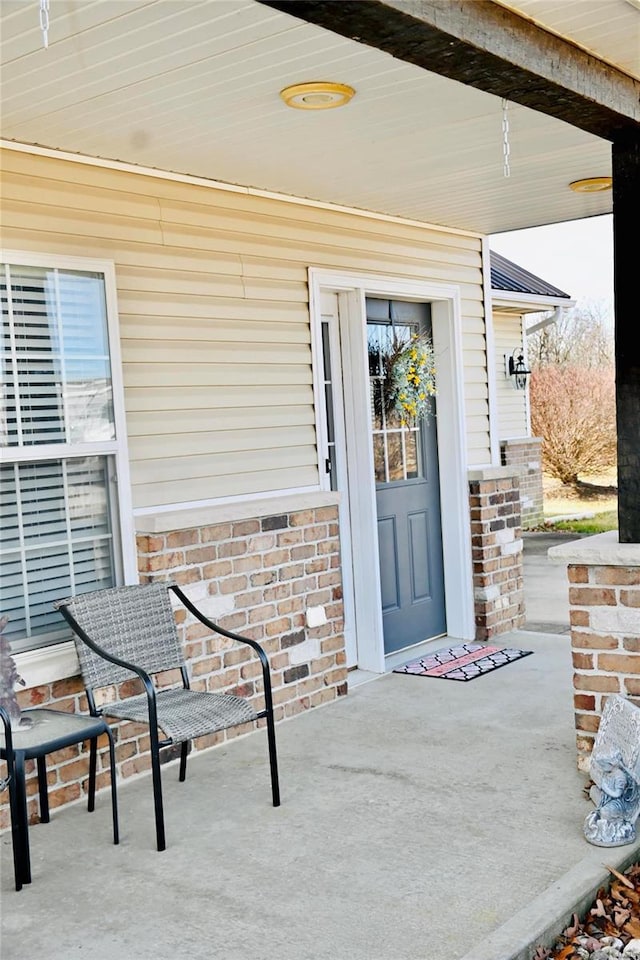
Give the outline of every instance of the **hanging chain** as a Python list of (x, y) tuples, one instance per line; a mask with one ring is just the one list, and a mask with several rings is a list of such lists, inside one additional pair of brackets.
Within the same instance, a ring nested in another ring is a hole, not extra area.
[(508, 101), (502, 98), (502, 121), (503, 143), (503, 174), (505, 178), (509, 178), (511, 174), (510, 167), (510, 144), (509, 137), (510, 131), (508, 113)]
[(40, 0), (40, 11), (39, 16), (44, 48), (48, 48), (49, 17), (50, 0)]

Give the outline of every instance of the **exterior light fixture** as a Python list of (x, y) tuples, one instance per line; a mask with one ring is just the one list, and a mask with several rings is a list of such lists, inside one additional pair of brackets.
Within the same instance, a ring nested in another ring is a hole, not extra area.
[(582, 179), (571, 182), (569, 185), (573, 191), (581, 193), (591, 193), (602, 192), (611, 189), (612, 185), (612, 176), (601, 176)]
[(297, 84), (289, 86), (280, 91), (280, 96), (286, 105), (293, 108), (308, 110), (316, 110), (329, 109), (342, 106), (348, 103), (356, 93), (355, 89), (347, 85), (333, 82), (323, 82), (318, 81)]
[(505, 355), (506, 367), (506, 376), (513, 378), (512, 382), (515, 389), (521, 390), (525, 390), (527, 385), (527, 378), (530, 376), (531, 372), (526, 366), (524, 359), (524, 355), (521, 347), (516, 347), (511, 355)]

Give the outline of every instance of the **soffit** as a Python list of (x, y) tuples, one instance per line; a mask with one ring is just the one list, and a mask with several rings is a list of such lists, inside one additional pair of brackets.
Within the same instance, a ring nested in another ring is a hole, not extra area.
[[(508, 107), (511, 176), (504, 177), (501, 100), (444, 78), (250, 0), (95, 0), (59, 0), (51, 5), (49, 47), (43, 49), (36, 1), (3, 0), (0, 50), (2, 134), (7, 139), (114, 160), (483, 233), (491, 233), (611, 212), (611, 193), (579, 195), (568, 189), (570, 180), (610, 174), (610, 144), (546, 115), (513, 104)], [(286, 108), (277, 93), (289, 83), (329, 78), (356, 87), (356, 97), (343, 109), (308, 112)]]

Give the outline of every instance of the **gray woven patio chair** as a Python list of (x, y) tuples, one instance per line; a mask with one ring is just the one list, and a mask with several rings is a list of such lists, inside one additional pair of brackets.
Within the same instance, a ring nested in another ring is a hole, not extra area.
[[(204, 616), (176, 584), (164, 582), (101, 590), (58, 601), (54, 605), (72, 627), (91, 714), (149, 724), (157, 842), (159, 852), (166, 848), (159, 751), (162, 746), (181, 743), (179, 780), (185, 781), (189, 740), (261, 718), (266, 718), (273, 806), (280, 804), (273, 708), (269, 662), (266, 653), (256, 641), (227, 631)], [(216, 633), (253, 648), (261, 662), (264, 686), (265, 708), (257, 712), (249, 701), (235, 695), (194, 691), (190, 689), (188, 673), (177, 632), (170, 590), (197, 620)], [(146, 692), (97, 706), (93, 689), (113, 685), (131, 678), (132, 673), (141, 679)], [(177, 668), (181, 673), (183, 687), (155, 689), (153, 675)], [(158, 727), (163, 731), (166, 739), (159, 739)]]

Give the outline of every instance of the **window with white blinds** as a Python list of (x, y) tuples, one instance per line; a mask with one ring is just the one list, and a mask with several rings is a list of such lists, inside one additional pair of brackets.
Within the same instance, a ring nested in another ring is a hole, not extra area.
[(63, 620), (51, 605), (57, 599), (122, 582), (118, 524), (116, 465), (118, 449), (114, 411), (105, 276), (99, 272), (5, 262), (1, 267), (0, 288), (2, 307), (2, 384), (0, 419), (0, 615), (9, 618), (5, 631), (14, 652), (65, 640), (69, 635)]

